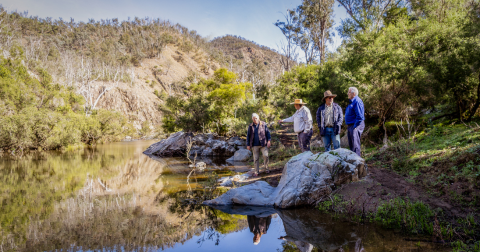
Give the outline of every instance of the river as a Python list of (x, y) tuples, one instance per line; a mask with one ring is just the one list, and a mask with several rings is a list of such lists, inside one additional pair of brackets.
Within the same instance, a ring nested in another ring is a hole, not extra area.
[(205, 172), (190, 173), (189, 162), (186, 158), (151, 158), (141, 153), (154, 141), (134, 141), (101, 145), (70, 152), (34, 152), (21, 157), (1, 156), (0, 161), (0, 198), (1, 202), (0, 217), (0, 251), (226, 251), (429, 251), (440, 251), (449, 249), (429, 242), (408, 241), (405, 237), (392, 230), (385, 230), (373, 224), (357, 224), (311, 209), (280, 210), (271, 208), (249, 207), (224, 207), (216, 209), (198, 204), (205, 195), (203, 188), (208, 188), (213, 176), (206, 176), (214, 171), (220, 177), (246, 171), (251, 168), (245, 166), (231, 167), (222, 160), (206, 160), (207, 168)]

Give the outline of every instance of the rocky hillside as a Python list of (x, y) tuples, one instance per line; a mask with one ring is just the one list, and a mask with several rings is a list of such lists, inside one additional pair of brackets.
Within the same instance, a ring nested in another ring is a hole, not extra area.
[(133, 67), (134, 75), (132, 82), (125, 83), (120, 83), (117, 88), (106, 93), (104, 97), (100, 100), (98, 107), (113, 110), (120, 111), (128, 116), (133, 121), (135, 128), (140, 129), (143, 122), (147, 121), (151, 123), (152, 129), (161, 123), (162, 115), (158, 108), (165, 100), (170, 95), (183, 95), (182, 88), (199, 78), (209, 78), (220, 65), (216, 61), (210, 62), (210, 67), (205, 67), (205, 62), (208, 57), (208, 54), (199, 50), (195, 53), (188, 53), (181, 51), (176, 45), (169, 45), (164, 48), (158, 57), (142, 60), (138, 67)]
[[(26, 13), (8, 12), (0, 7), (0, 18), (2, 25), (0, 40), (0, 50), (4, 57), (21, 57), (26, 67), (33, 73), (44, 68), (53, 78), (53, 82), (71, 89), (85, 97), (85, 112), (98, 108), (121, 111), (139, 130), (143, 122), (148, 121), (153, 129), (161, 122), (162, 115), (158, 108), (169, 95), (185, 97), (185, 90), (191, 83), (195, 83), (201, 78), (209, 78), (218, 67), (225, 67), (237, 73), (242, 82), (249, 81), (257, 88), (274, 83), (276, 78), (281, 71), (277, 59), (279, 55), (275, 51), (239, 37), (228, 35), (209, 42), (195, 31), (169, 21), (158, 19), (136, 19), (121, 22), (117, 19), (95, 21), (90, 19), (89, 23), (27, 17)], [(106, 90), (105, 94), (98, 99), (98, 103), (94, 102)]]

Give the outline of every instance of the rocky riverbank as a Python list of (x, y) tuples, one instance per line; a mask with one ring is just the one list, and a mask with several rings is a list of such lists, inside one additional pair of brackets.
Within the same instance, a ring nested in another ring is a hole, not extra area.
[[(229, 157), (233, 156), (237, 150), (246, 149), (246, 144), (244, 140), (237, 136), (229, 138), (221, 137), (216, 134), (199, 134), (195, 135), (192, 133), (188, 133), (181, 131), (171, 135), (166, 139), (164, 139), (152, 145), (146, 150), (145, 149), (144, 154), (162, 157), (173, 156), (182, 156), (186, 154), (188, 142), (192, 144), (189, 155), (194, 156), (214, 156)], [(236, 159), (235, 159), (235, 161), (241, 161)]]

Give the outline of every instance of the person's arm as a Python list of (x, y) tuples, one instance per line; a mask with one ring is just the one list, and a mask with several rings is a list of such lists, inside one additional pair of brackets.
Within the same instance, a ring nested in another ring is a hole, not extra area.
[(280, 121), (284, 122), (294, 122), (294, 115), (290, 117), (282, 120)]
[(309, 130), (305, 130), (308, 129), (312, 129), (313, 125), (313, 120), (311, 114), (309, 110), (303, 110), (304, 115), (302, 117), (305, 123), (305, 126), (304, 133), (308, 133)]
[(271, 145), (271, 135), (266, 123), (265, 124), (265, 134), (267, 141), (267, 147), (268, 149)]
[(354, 128), (358, 128), (356, 127), (365, 119), (364, 116), (364, 105), (362, 101), (357, 100), (357, 101), (355, 104), (353, 109), (354, 109), (356, 116), (355, 125), (354, 123)]
[[(341, 131), (341, 127), (343, 123), (343, 110), (338, 104), (337, 107), (339, 110), (339, 114), (337, 119), (337, 123), (340, 128)], [(340, 130), (339, 133), (340, 135)]]
[(247, 149), (251, 146), (249, 146), (250, 144), (250, 139), (251, 131), (251, 127), (249, 126), (248, 125), (247, 136), (246, 143)]

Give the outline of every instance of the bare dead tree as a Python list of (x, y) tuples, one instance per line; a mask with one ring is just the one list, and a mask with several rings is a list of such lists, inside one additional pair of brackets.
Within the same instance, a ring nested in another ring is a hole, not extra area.
[[(113, 82), (108, 81), (106, 86), (104, 81), (102, 82), (103, 86), (98, 84), (100, 83), (96, 81), (102, 76), (94, 71), (93, 61), (89, 60), (84, 61), (82, 58), (82, 63), (80, 68), (77, 74), (78, 82), (78, 91), (84, 98), (86, 102), (85, 108), (85, 112), (87, 116), (91, 114), (92, 111), (96, 109), (97, 104), (103, 95), (110, 90), (117, 87), (120, 80), (120, 73), (119, 69), (116, 69), (113, 78)], [(98, 96), (96, 95), (98, 92)]]
[(277, 19), (277, 22), (273, 24), (278, 27), (286, 38), (286, 43), (280, 42), (279, 50), (282, 54), (279, 59), (282, 66), (285, 71), (289, 71), (294, 63), (296, 61), (292, 59), (295, 58), (296, 50), (296, 46), (294, 42), (295, 37), (296, 23), (296, 15), (294, 10), (287, 10), (287, 14), (284, 14), (285, 19), (284, 23)]

